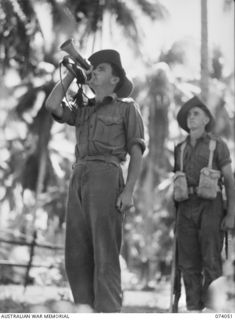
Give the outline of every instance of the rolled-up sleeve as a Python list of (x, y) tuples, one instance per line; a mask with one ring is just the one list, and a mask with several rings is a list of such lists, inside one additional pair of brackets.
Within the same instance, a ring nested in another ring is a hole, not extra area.
[(139, 108), (137, 104), (133, 102), (132, 102), (128, 104), (128, 107), (125, 116), (126, 138), (127, 136), (127, 150), (129, 154), (132, 147), (132, 146), (136, 144), (140, 146), (142, 153), (145, 151), (146, 146), (144, 138), (144, 131), (143, 120), (139, 110)]
[(63, 109), (63, 112), (61, 117), (59, 117), (56, 115), (52, 113), (52, 116), (54, 120), (60, 123), (66, 123), (72, 126), (75, 126), (77, 113), (77, 108), (73, 106), (70, 107), (65, 101), (62, 101), (61, 105)]

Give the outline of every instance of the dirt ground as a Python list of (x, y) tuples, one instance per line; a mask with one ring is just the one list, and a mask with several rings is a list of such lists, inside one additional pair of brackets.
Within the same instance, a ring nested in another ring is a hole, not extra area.
[[(92, 312), (90, 309), (75, 307), (72, 301), (69, 288), (56, 287), (50, 286), (35, 286), (37, 285), (28, 286), (25, 291), (22, 285), (0, 285), (0, 313), (87, 313)], [(141, 290), (125, 290), (124, 292), (122, 313), (168, 313), (170, 305), (170, 286), (169, 282), (161, 282), (152, 290), (147, 291)], [(235, 303), (234, 286), (232, 286), (232, 294), (228, 295), (228, 294), (221, 295), (223, 288), (223, 283), (220, 281), (217, 293), (220, 292), (219, 296), (215, 297), (215, 305), (221, 309), (206, 311), (209, 312), (235, 312)], [(179, 312), (185, 312), (185, 296), (183, 289), (179, 303)], [(227, 297), (223, 304), (223, 297)]]
[[(9, 285), (0, 285), (0, 313), (22, 313), (41, 312), (39, 313), (48, 312), (88, 312), (90, 311), (75, 309), (71, 301), (70, 293), (68, 288), (62, 288), (47, 286), (49, 287), (32, 286), (28, 286), (24, 292), (23, 286)], [(159, 285), (158, 289), (151, 291), (124, 291), (123, 309), (122, 313), (162, 313), (168, 312), (170, 300), (169, 294), (170, 290), (169, 284), (164, 283)]]

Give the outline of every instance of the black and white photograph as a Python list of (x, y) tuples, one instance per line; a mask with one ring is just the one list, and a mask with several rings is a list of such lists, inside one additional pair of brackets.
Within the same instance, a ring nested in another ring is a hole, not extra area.
[(235, 0), (0, 0), (0, 319), (87, 319), (108, 316), (112, 319), (151, 319), (233, 319), (235, 311)]

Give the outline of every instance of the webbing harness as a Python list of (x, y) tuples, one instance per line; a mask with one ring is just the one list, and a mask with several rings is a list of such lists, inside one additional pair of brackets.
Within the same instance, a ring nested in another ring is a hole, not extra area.
[[(216, 146), (216, 140), (212, 139), (210, 139), (209, 146), (209, 151), (210, 151), (208, 163), (208, 168), (212, 169), (212, 164), (214, 153)], [(184, 172), (183, 171), (183, 164), (184, 154), (184, 150), (186, 146), (186, 141), (184, 141), (181, 146), (180, 149), (180, 171)]]

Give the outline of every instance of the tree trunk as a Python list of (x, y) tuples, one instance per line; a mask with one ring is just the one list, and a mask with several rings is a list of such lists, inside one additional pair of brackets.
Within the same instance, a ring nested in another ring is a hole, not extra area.
[(203, 102), (207, 104), (208, 100), (209, 90), (209, 81), (208, 50), (208, 19), (207, 4), (207, 0), (201, 0), (201, 97), (203, 101)]
[(153, 275), (150, 269), (151, 262), (153, 262), (156, 257), (156, 253), (152, 244), (153, 240), (153, 235), (156, 230), (156, 219), (161, 219), (161, 217), (154, 217), (154, 209), (157, 203), (160, 208), (161, 206), (161, 198), (156, 192), (156, 188), (167, 169), (167, 160), (165, 147), (165, 143), (168, 136), (168, 114), (171, 98), (171, 90), (168, 76), (169, 69), (165, 64), (159, 63), (151, 76), (150, 76), (148, 85), (149, 87), (147, 98), (149, 110), (148, 120), (149, 124), (149, 153), (145, 163), (146, 169), (146, 173), (142, 185), (144, 214), (143, 233), (144, 231), (145, 246), (143, 254), (146, 260), (145, 286), (147, 286)]

